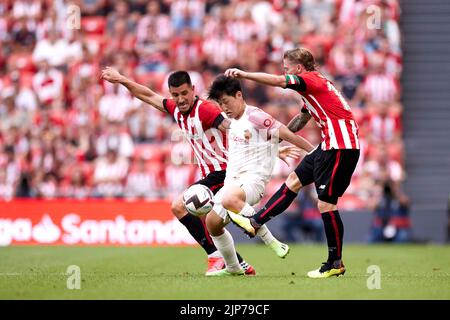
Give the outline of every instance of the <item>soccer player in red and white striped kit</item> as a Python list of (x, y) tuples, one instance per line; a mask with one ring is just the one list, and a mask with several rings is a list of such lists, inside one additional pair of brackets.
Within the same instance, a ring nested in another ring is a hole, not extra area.
[[(213, 103), (195, 96), (194, 88), (189, 75), (186, 71), (176, 71), (169, 76), (168, 83), (171, 99), (166, 99), (145, 86), (141, 85), (122, 75), (113, 68), (107, 67), (102, 72), (102, 78), (110, 82), (123, 84), (134, 96), (161, 111), (172, 115), (187, 139), (193, 150), (203, 178), (195, 183), (207, 186), (214, 194), (218, 192), (224, 184), (227, 165), (226, 134), (229, 120), (224, 117), (219, 107)], [(187, 229), (194, 238), (202, 247), (208, 255), (208, 261), (207, 276), (225, 266), (224, 261), (213, 242), (202, 219), (187, 213), (183, 203), (182, 194), (172, 202), (172, 212)], [(274, 238), (269, 230), (260, 238), (282, 258), (275, 247), (284, 245)], [(241, 256), (237, 254), (240, 263), (248, 276), (256, 274), (254, 268), (243, 260)], [(280, 158), (291, 157), (288, 150), (284, 153), (280, 153)]]
[(307, 101), (300, 114), (293, 118), (287, 126), (291, 131), (296, 132), (303, 128), (312, 116), (321, 129), (322, 143), (306, 156), (294, 171), (290, 174), (285, 182), (258, 213), (249, 218), (229, 212), (230, 218), (250, 235), (254, 235), (260, 226), (287, 209), (296, 197), (302, 187), (314, 182), (318, 195), (318, 206), (324, 224), (328, 247), (328, 259), (321, 267), (307, 273), (310, 278), (326, 278), (332, 276), (338, 276), (345, 273), (345, 269), (342, 259), (342, 247), (344, 227), (337, 206), (338, 200), (343, 194), (349, 185), (358, 161), (360, 152), (358, 133), (358, 128), (348, 104), (333, 84), (317, 71), (314, 56), (305, 48), (296, 48), (285, 52), (283, 58), (284, 69), (285, 75), (274, 75), (263, 73), (247, 72), (234, 68), (226, 70), (225, 75), (237, 78), (252, 80), (259, 83), (293, 90), (297, 92)]

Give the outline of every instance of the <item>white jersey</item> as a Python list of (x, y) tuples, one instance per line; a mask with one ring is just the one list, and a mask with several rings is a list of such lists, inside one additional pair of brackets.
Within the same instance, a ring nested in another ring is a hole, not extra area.
[(225, 182), (243, 178), (256, 179), (261, 181), (265, 184), (270, 179), (278, 153), (278, 129), (282, 125), (271, 116), (260, 109), (255, 107), (246, 105), (243, 115), (238, 119), (230, 119), (231, 123), (228, 133), (228, 162)]

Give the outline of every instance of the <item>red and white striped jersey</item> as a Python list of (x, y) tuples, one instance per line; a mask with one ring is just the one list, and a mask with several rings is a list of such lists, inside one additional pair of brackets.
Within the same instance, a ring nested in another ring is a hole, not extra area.
[(335, 88), (333, 84), (319, 73), (314, 70), (309, 72), (305, 72), (299, 75), (286, 75), (286, 87), (294, 90), (301, 94), (309, 103), (304, 105), (302, 112), (309, 112), (316, 121), (321, 130), (322, 137), (321, 150), (342, 149), (359, 149), (358, 125), (355, 120), (348, 104), (339, 91)]
[(218, 122), (223, 116), (220, 109), (214, 104), (203, 99), (197, 98), (192, 109), (188, 115), (182, 114), (172, 99), (165, 99), (163, 102), (165, 108), (173, 117), (187, 139), (193, 150), (203, 178), (211, 172), (225, 170), (227, 166), (227, 161), (226, 136), (224, 132), (219, 131), (216, 127), (221, 122)]

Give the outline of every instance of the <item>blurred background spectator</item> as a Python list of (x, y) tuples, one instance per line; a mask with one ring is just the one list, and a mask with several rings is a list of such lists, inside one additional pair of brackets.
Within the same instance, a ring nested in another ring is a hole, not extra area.
[[(385, 216), (407, 217), (408, 200), (398, 191), (405, 178), (401, 116), (403, 111), (399, 81), (402, 69), (401, 38), (399, 28), (400, 7), (397, 0), (296, 0), (292, 1), (186, 0), (115, 1), (107, 0), (25, 0), (21, 1), (3, 0), (0, 5), (0, 164), (0, 197), (7, 200), (16, 197), (72, 197), (80, 199), (90, 197), (171, 198), (198, 178), (198, 171), (191, 161), (172, 162), (175, 159), (190, 159), (175, 138), (177, 127), (171, 118), (132, 98), (124, 87), (100, 81), (98, 75), (102, 67), (110, 65), (138, 81), (168, 95), (167, 78), (170, 72), (179, 69), (189, 70), (198, 95), (204, 97), (213, 78), (228, 67), (235, 66), (250, 70), (282, 74), (282, 51), (298, 46), (305, 46), (313, 52), (322, 72), (334, 82), (348, 100), (360, 126), (362, 156), (349, 189), (340, 203), (341, 209), (373, 209), (376, 217), (374, 227), (393, 220)], [(286, 124), (298, 111), (303, 102), (295, 93), (244, 81), (245, 98)], [(81, 8), (81, 29), (68, 29), (66, 21), (68, 7), (72, 2)], [(381, 28), (371, 28), (367, 23), (369, 6), (374, 4), (381, 9)], [(317, 144), (320, 140), (320, 130), (311, 122), (300, 134)], [(290, 171), (285, 168), (277, 173), (267, 189), (267, 193)]]
[(386, 161), (386, 159), (380, 158), (377, 162), (377, 175), (373, 189), (373, 194), (371, 198), (373, 206), (374, 216), (371, 229), (369, 242), (385, 242), (389, 241), (396, 242), (408, 242), (412, 240), (411, 227), (411, 223), (409, 215), (409, 199), (403, 192), (401, 188), (401, 173), (397, 172), (400, 168), (395, 169), (396, 163)]

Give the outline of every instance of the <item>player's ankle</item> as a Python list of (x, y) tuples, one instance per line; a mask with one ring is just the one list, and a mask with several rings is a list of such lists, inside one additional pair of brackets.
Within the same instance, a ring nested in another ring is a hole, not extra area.
[(256, 222), (254, 218), (250, 218), (250, 223), (255, 230), (259, 230), (257, 229), (261, 228), (262, 225)]
[(329, 260), (328, 261), (332, 267), (333, 266), (334, 268), (338, 268), (342, 266), (342, 259), (340, 258), (337, 258)]

